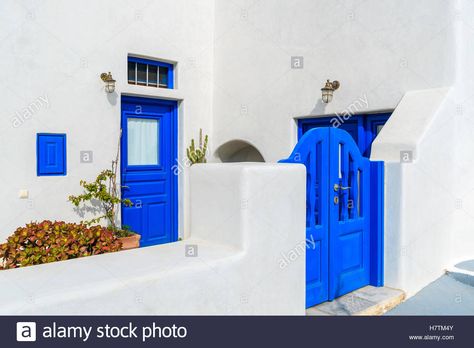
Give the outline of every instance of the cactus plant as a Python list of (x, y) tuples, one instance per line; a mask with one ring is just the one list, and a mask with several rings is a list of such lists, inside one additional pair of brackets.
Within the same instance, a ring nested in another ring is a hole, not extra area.
[(199, 147), (197, 148), (196, 149), (194, 139), (191, 140), (191, 144), (189, 148), (187, 148), (187, 156), (192, 166), (192, 164), (201, 163), (206, 163), (206, 155), (208, 143), (208, 135), (205, 135), (204, 140), (203, 142), (202, 131), (202, 129), (200, 129), (199, 143)]

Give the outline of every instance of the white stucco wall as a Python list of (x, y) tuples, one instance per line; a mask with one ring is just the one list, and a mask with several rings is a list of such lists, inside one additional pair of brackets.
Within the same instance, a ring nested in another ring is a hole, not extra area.
[[(212, 82), (214, 1), (204, 0), (197, 2), (169, 0), (155, 1), (119, 1), (113, 0), (70, 2), (47, 0), (39, 2), (24, 2), (6, 0), (0, 2), (0, 92), (2, 96), (2, 108), (0, 120), (0, 179), (2, 183), (2, 198), (0, 202), (0, 242), (12, 233), (15, 228), (32, 220), (55, 219), (76, 221), (80, 219), (73, 211), (66, 196), (80, 192), (79, 179), (92, 180), (101, 169), (108, 168), (115, 156), (120, 126), (120, 95), (128, 94), (167, 98), (180, 100), (179, 119), (179, 160), (182, 164), (190, 138), (198, 136), (200, 126), (209, 134), (212, 130)], [(176, 91), (127, 85), (127, 54), (137, 54), (176, 62)], [(50, 132), (67, 133), (67, 177), (36, 177), (36, 132)], [(184, 195), (187, 190), (187, 167), (179, 178), (180, 206), (180, 234), (186, 229), (183, 218), (189, 205)], [(110, 95), (105, 94), (99, 75), (110, 70), (117, 81), (116, 92)], [(41, 97), (46, 99), (32, 116), (13, 127), (15, 115), (21, 114)], [(93, 164), (82, 164), (79, 157), (82, 150), (93, 150)], [(19, 189), (29, 190), (29, 199), (18, 199)]]
[[(183, 241), (174, 243), (0, 272), (0, 314), (181, 314), (195, 315), (216, 314), (267, 314), (305, 315), (305, 183), (306, 171), (303, 165), (277, 164), (212, 164), (192, 166), (191, 171), (191, 236)], [(186, 257), (186, 246), (197, 247), (195, 257)]]
[(474, 198), (473, 194), (474, 186), (473, 178), (474, 174), (474, 140), (473, 136), (474, 124), (474, 97), (473, 93), (474, 83), (474, 69), (473, 65), (474, 57), (474, 2), (466, 0), (457, 0), (455, 4), (456, 12), (457, 44), (457, 58), (456, 63), (457, 73), (456, 81), (451, 99), (453, 107), (452, 113), (455, 126), (455, 139), (454, 160), (451, 166), (455, 172), (455, 177), (452, 184), (452, 195), (456, 200), (456, 208), (453, 212), (454, 222), (451, 247), (453, 257), (452, 264), (469, 259), (474, 259)]
[[(452, 25), (454, 34), (455, 78), (449, 91), (442, 89), (411, 92), (406, 94), (396, 109), (392, 117), (373, 144), (372, 158), (386, 160), (386, 213), (385, 226), (386, 238), (385, 263), (386, 284), (405, 289), (410, 296), (433, 280), (445, 270), (460, 261), (474, 258), (474, 222), (472, 192), (474, 188), (471, 178), (474, 172), (473, 158), (474, 146), (472, 141), (474, 106), (472, 91), (474, 87), (472, 61), (474, 57), (472, 42), (474, 35), (472, 15), (474, 6), (470, 1), (459, 0), (452, 2)], [(399, 164), (397, 151), (414, 150), (414, 163)]]
[[(452, 120), (453, 105), (450, 100), (450, 88), (440, 88), (409, 92), (402, 99), (389, 120), (372, 145), (371, 160), (385, 160), (385, 286), (403, 289), (409, 297), (441, 275), (450, 263), (453, 257), (450, 246), (454, 224), (453, 213), (456, 209), (456, 200), (453, 194), (453, 185), (455, 178), (453, 149), (455, 142), (455, 126)], [(411, 152), (412, 162), (401, 163), (401, 152)]]
[[(342, 1), (245, 1), (216, 1), (216, 27), (214, 55), (214, 149), (231, 139), (243, 139), (253, 144), (259, 149), (266, 161), (274, 161), (287, 157), (296, 142), (295, 118), (340, 113), (357, 103), (359, 112), (394, 109), (406, 91), (448, 86), (454, 81), (453, 3), (444, 0)], [(327, 79), (338, 79), (341, 85), (330, 104), (322, 104), (320, 90)], [(303, 56), (303, 69), (291, 69), (291, 56)]]
[[(474, 4), (470, 1), (459, 0), (451, 2), (451, 24), (454, 34), (455, 78), (449, 92), (442, 89), (409, 93), (401, 101), (394, 114), (373, 145), (373, 159), (386, 159), (386, 217), (385, 221), (386, 237), (386, 283), (406, 290), (410, 296), (438, 276), (444, 269), (452, 267), (457, 262), (474, 258), (474, 202), (472, 198), (474, 166), (472, 160), (474, 153), (473, 132), (474, 100), (472, 92), (474, 85), (472, 62), (474, 58), (473, 38), (474, 34)], [(412, 164), (397, 164), (397, 150), (414, 149), (415, 159)]]

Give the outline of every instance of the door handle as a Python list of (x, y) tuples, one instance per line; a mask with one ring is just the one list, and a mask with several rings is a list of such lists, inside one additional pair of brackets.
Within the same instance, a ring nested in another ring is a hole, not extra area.
[(334, 186), (333, 187), (335, 192), (339, 191), (339, 190), (343, 191), (341, 190), (347, 190), (351, 188), (350, 186), (347, 187), (341, 186), (338, 184), (334, 184)]

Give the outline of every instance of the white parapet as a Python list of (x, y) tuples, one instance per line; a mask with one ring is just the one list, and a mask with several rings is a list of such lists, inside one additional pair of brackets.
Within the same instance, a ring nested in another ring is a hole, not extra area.
[(207, 164), (193, 166), (190, 172), (191, 236), (182, 241), (174, 243), (11, 270), (0, 271), (0, 314), (280, 314), (303, 315), (305, 311), (305, 257), (302, 245), (305, 241), (305, 166), (289, 164)]
[(454, 227), (455, 193), (453, 186), (456, 177), (455, 146), (456, 135), (454, 131), (452, 95), (448, 87), (407, 92), (373, 143), (371, 159), (385, 161), (385, 285), (404, 290), (408, 298), (443, 274), (446, 267), (450, 265), (452, 257), (450, 244)]

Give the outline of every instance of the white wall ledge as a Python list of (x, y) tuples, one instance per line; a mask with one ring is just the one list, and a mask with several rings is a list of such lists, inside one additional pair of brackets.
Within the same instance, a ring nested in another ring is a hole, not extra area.
[[(191, 171), (191, 238), (174, 243), (4, 271), (0, 271), (0, 314), (7, 314), (304, 314), (305, 260), (304, 254), (283, 269), (279, 268), (281, 255), (288, 252), (305, 239), (305, 166), (285, 164), (209, 164), (192, 166)], [(186, 245), (196, 245), (198, 253), (196, 257), (185, 256)]]
[(439, 110), (442, 104), (447, 98), (450, 88), (435, 88), (433, 89), (410, 91), (406, 93), (379, 134), (374, 141), (372, 145), (371, 156), (371, 160), (377, 161), (394, 162), (400, 162), (400, 151), (412, 151), (414, 161), (418, 156), (418, 145), (420, 144)]
[[(130, 287), (132, 291), (153, 282), (166, 282), (166, 278), (171, 274), (178, 276), (191, 269), (195, 272), (204, 272), (220, 262), (234, 262), (242, 256), (242, 251), (225, 246), (199, 240), (190, 239), (185, 242), (182, 241), (168, 244), (87, 257), (52, 263), (4, 271), (0, 272), (0, 283), (3, 289), (2, 307), (1, 312), (5, 314), (17, 313), (20, 309), (21, 313), (30, 313), (31, 306), (41, 308), (40, 312), (49, 312), (48, 307), (67, 306), (84, 296), (84, 289), (93, 288), (93, 296), (106, 296), (118, 289)], [(185, 257), (185, 248), (187, 244), (198, 245), (199, 257)], [(7, 291), (11, 288), (3, 286), (8, 283), (18, 285), (11, 287), (21, 291)], [(26, 304), (28, 308), (21, 309), (18, 304)], [(30, 295), (28, 289), (35, 289)]]
[[(451, 256), (450, 241), (453, 228), (452, 217), (455, 202), (452, 195), (451, 186), (454, 181), (454, 142), (455, 136), (451, 105), (449, 101), (450, 87), (407, 92), (373, 143), (371, 159), (385, 161), (385, 285), (404, 290), (409, 297), (443, 274), (445, 268), (449, 265)], [(412, 160), (405, 163), (401, 162), (401, 151), (412, 151)]]

